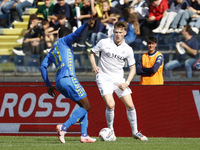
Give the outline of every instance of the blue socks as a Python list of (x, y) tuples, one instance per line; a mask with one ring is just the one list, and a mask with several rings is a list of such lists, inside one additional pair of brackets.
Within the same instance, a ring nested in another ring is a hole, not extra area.
[(64, 123), (62, 127), (62, 131), (66, 131), (70, 126), (74, 124), (80, 120), (81, 126), (81, 134), (85, 134), (83, 136), (86, 134), (87, 137), (87, 130), (88, 124), (87, 115), (87, 111), (81, 107), (80, 107), (73, 112), (71, 117)]
[(81, 136), (85, 137), (89, 135), (87, 134), (88, 122), (88, 114), (86, 114), (80, 119), (81, 131)]

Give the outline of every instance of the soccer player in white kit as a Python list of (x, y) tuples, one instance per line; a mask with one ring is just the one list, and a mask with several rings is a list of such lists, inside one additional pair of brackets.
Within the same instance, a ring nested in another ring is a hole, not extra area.
[[(114, 131), (113, 125), (114, 121), (114, 117), (115, 101), (113, 97), (113, 92), (115, 92), (120, 99), (125, 105), (127, 110), (127, 116), (132, 129), (132, 133), (133, 137), (142, 141), (146, 141), (149, 139), (140, 133), (137, 128), (137, 117), (135, 108), (132, 100), (131, 93), (131, 89), (128, 87), (134, 76), (136, 72), (135, 62), (133, 50), (129, 45), (125, 43), (124, 36), (126, 35), (127, 25), (126, 21), (118, 21), (114, 26), (114, 38), (108, 38), (100, 40), (92, 49), (89, 56), (90, 61), (93, 69), (93, 73), (96, 74), (96, 81), (100, 92), (107, 106), (105, 113), (107, 122), (108, 128), (110, 128)], [(124, 72), (123, 68), (125, 64), (125, 59), (127, 59), (130, 69), (129, 75), (128, 76), (126, 81), (124, 77)], [(95, 54), (99, 54), (98, 67), (96, 64), (95, 58)], [(116, 141), (116, 137), (112, 140)]]

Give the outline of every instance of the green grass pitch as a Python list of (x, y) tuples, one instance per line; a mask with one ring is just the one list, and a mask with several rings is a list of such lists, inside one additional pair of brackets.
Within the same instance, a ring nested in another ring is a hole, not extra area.
[(67, 143), (63, 144), (59, 142), (57, 137), (55, 136), (0, 136), (0, 149), (3, 150), (83, 150), (136, 150), (200, 150), (200, 138), (149, 138), (149, 140), (145, 142), (141, 142), (140, 140), (136, 140), (130, 137), (117, 137), (117, 141), (115, 142), (101, 142), (97, 136), (97, 141), (94, 143), (80, 143), (80, 137), (65, 137), (66, 142)]

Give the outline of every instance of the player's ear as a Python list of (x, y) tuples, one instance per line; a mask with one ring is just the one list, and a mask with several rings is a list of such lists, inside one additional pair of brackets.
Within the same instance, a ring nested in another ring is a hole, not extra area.
[(127, 33), (127, 31), (124, 31), (124, 37)]

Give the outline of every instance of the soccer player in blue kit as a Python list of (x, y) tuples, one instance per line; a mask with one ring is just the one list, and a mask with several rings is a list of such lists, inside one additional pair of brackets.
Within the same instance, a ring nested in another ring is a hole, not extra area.
[(72, 42), (79, 37), (86, 27), (92, 25), (92, 20), (89, 20), (88, 22), (84, 24), (73, 33), (67, 28), (65, 27), (61, 27), (58, 34), (59, 38), (44, 59), (42, 63), (40, 68), (42, 76), (47, 87), (48, 94), (52, 96), (53, 97), (55, 97), (55, 92), (56, 88), (52, 86), (48, 78), (47, 67), (52, 63), (54, 63), (56, 67), (56, 86), (59, 91), (67, 98), (69, 98), (80, 106), (80, 107), (73, 112), (71, 116), (63, 125), (61, 124), (57, 125), (56, 127), (61, 143), (65, 143), (65, 141), (64, 137), (67, 129), (78, 121), (80, 121), (81, 131), (81, 137), (80, 141), (83, 143), (92, 143), (96, 141), (96, 139), (95, 138), (91, 138), (87, 133), (88, 121), (88, 112), (90, 109), (90, 105), (85, 91), (81, 85), (76, 77), (75, 72), (74, 61), (74, 57), (72, 47)]

